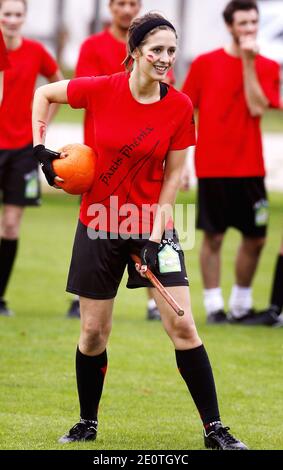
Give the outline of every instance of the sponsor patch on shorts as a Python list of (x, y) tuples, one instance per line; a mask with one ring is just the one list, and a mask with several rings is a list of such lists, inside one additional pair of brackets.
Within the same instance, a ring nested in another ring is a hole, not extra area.
[(158, 254), (159, 270), (160, 273), (163, 274), (177, 272), (181, 272), (181, 264), (179, 256), (179, 254), (170, 244), (166, 244), (161, 250)]
[(25, 175), (25, 198), (29, 199), (33, 199), (37, 197), (39, 192), (39, 187), (38, 182), (37, 171), (35, 170)]
[(266, 226), (268, 222), (269, 216), (269, 210), (268, 201), (264, 199), (263, 199), (259, 201), (254, 205), (255, 215), (255, 224), (257, 227)]

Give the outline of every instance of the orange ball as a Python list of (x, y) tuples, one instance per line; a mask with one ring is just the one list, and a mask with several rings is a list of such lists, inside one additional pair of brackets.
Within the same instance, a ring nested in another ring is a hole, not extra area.
[(65, 181), (63, 182), (56, 182), (56, 185), (60, 187), (69, 194), (82, 194), (90, 190), (94, 179), (96, 157), (93, 149), (88, 146), (81, 144), (69, 144), (59, 149), (57, 153), (66, 153), (67, 155), (65, 158), (55, 159), (52, 163), (55, 173)]

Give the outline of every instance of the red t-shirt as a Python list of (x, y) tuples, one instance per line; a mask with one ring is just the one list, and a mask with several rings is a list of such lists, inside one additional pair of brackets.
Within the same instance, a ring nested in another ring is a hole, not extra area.
[(23, 39), (21, 46), (14, 50), (8, 50), (8, 56), (11, 67), (5, 72), (4, 79), (4, 97), (0, 111), (0, 149), (14, 149), (24, 147), (32, 142), (32, 133), (31, 114), (32, 102), (36, 80), (39, 74), (47, 78), (51, 77), (58, 69), (56, 62), (40, 43), (26, 39)]
[[(78, 61), (76, 69), (76, 77), (84, 77), (110, 75), (125, 71), (125, 66), (122, 64), (126, 57), (127, 53), (126, 43), (118, 40), (113, 36), (109, 30), (106, 30), (102, 32), (91, 36), (84, 41), (81, 47)], [(87, 145), (92, 146), (94, 145), (93, 138), (93, 134), (91, 126), (91, 117), (88, 111), (86, 112), (84, 130), (84, 141)], [(172, 85), (175, 81), (173, 70), (168, 71)]]
[[(161, 100), (152, 104), (141, 104), (134, 99), (129, 88), (129, 74), (125, 72), (109, 76), (85, 78), (71, 80), (68, 86), (68, 102), (74, 108), (84, 108), (91, 112), (92, 118), (92, 131), (95, 136), (95, 144), (94, 149), (97, 155), (97, 163), (94, 183), (91, 191), (83, 196), (80, 215), (81, 222), (88, 226), (94, 218), (94, 212), (87, 214), (90, 204), (101, 204), (106, 207), (108, 223), (104, 220), (103, 225), (98, 226), (100, 230), (117, 233), (117, 227), (109, 222), (109, 217), (118, 213), (124, 204), (134, 204), (138, 209), (138, 213), (135, 212), (136, 220), (134, 233), (150, 233), (152, 218), (148, 215), (146, 206), (142, 215), (142, 205), (147, 204), (151, 205), (157, 203), (163, 181), (163, 169), (166, 156), (169, 150), (181, 150), (195, 144), (195, 129), (193, 117), (193, 108), (191, 102), (186, 95), (170, 87), (166, 96)], [(120, 226), (120, 233), (127, 233), (127, 230), (123, 231)], [(120, 216), (119, 223), (126, 218)], [(119, 198), (113, 201), (114, 196)]]
[(2, 71), (8, 68), (9, 66), (9, 62), (8, 60), (6, 47), (4, 42), (1, 30), (0, 31), (0, 71)]
[[(202, 55), (193, 62), (182, 89), (191, 99), (194, 106), (199, 108), (199, 122), (198, 137), (195, 158), (196, 173), (198, 177), (243, 177), (264, 176), (265, 172), (264, 166), (260, 125), (260, 118), (251, 116), (246, 101), (244, 93), (242, 60), (227, 54), (223, 48), (215, 51)], [(259, 55), (256, 58), (256, 69), (259, 80), (271, 107), (278, 107), (280, 100), (280, 71), (279, 66), (276, 62)]]

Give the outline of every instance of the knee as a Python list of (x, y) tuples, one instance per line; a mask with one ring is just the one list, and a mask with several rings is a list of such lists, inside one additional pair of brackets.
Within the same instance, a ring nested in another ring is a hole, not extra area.
[(200, 341), (195, 324), (193, 323), (188, 323), (184, 324), (180, 323), (177, 318), (177, 321), (173, 327), (172, 332), (173, 332), (172, 337), (174, 343), (177, 349), (189, 348), (199, 344)]
[(6, 239), (13, 240), (17, 239), (19, 235), (19, 229), (20, 225), (19, 221), (13, 218), (8, 217), (4, 217), (2, 221), (2, 237)]
[(91, 353), (97, 350), (104, 349), (106, 346), (108, 339), (110, 333), (111, 327), (110, 325), (98, 325), (94, 324), (90, 321), (91, 322), (86, 322), (82, 325), (81, 330), (81, 340), (84, 346), (84, 349)]
[(208, 249), (212, 252), (218, 252), (220, 249), (221, 248), (224, 236), (223, 234), (206, 234), (205, 237), (204, 242)]
[(266, 238), (259, 238), (257, 239), (253, 239), (245, 240), (246, 249), (253, 255), (257, 256), (260, 254), (266, 243)]

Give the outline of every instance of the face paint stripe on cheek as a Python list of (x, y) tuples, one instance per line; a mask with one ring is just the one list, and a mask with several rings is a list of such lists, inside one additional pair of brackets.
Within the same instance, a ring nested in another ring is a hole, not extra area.
[(146, 60), (151, 63), (154, 61), (154, 56), (152, 54), (148, 53), (146, 56)]

